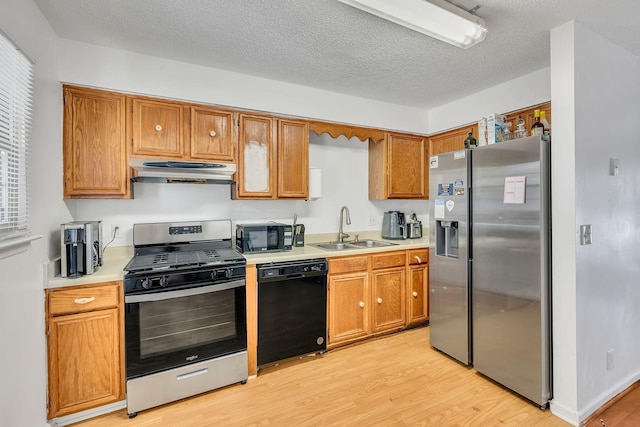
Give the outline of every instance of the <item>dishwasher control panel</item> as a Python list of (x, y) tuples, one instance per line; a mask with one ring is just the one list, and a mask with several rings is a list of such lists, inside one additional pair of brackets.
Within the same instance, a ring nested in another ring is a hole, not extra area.
[(292, 275), (302, 275), (310, 273), (318, 274), (317, 273), (325, 274), (328, 270), (328, 264), (326, 259), (314, 259), (310, 260), (305, 260), (297, 261), (263, 264), (257, 265), (258, 273), (258, 280), (279, 277), (286, 277)]

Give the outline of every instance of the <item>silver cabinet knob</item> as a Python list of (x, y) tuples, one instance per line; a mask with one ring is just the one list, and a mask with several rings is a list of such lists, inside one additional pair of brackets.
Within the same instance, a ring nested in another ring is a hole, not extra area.
[(159, 132), (163, 130), (163, 127), (162, 126), (158, 124), (158, 125), (155, 126), (155, 130)]
[(418, 296), (418, 292), (414, 291), (412, 294), (414, 298), (417, 298)]
[(212, 137), (214, 137), (218, 134), (213, 130), (209, 132), (209, 135)]
[(383, 302), (382, 298), (378, 298), (377, 301), (378, 304), (381, 304)]
[(360, 307), (363, 308), (365, 307), (365, 304), (362, 300), (359, 304)]

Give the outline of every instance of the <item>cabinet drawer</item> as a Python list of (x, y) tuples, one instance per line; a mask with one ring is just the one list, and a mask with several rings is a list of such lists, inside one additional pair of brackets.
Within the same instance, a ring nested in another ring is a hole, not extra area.
[(77, 313), (107, 308), (116, 307), (119, 301), (119, 291), (121, 286), (121, 282), (111, 282), (95, 286), (81, 286), (49, 291), (48, 295), (49, 315), (54, 316), (62, 314)]
[(351, 272), (368, 271), (368, 258), (365, 254), (364, 256), (357, 256), (345, 258), (330, 259), (328, 260), (329, 268), (329, 274), (347, 273)]
[(384, 253), (385, 254), (373, 255), (371, 256), (372, 260), (372, 270), (402, 266), (404, 266), (406, 262), (406, 254), (405, 250), (400, 252)]
[(429, 249), (425, 248), (426, 249), (408, 250), (408, 263), (411, 265), (417, 264), (428, 263), (429, 259)]

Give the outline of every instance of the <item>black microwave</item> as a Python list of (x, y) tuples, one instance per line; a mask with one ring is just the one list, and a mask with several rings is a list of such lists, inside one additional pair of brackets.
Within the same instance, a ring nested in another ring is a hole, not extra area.
[(236, 224), (236, 246), (238, 250), (244, 253), (251, 253), (271, 251), (283, 251), (292, 249), (293, 235), (293, 226), (281, 223), (269, 222), (270, 223), (240, 224)]

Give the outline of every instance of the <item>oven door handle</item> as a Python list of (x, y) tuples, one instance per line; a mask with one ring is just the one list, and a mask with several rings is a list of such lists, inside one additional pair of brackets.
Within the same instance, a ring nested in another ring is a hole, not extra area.
[(237, 288), (246, 286), (246, 281), (243, 279), (229, 282), (191, 288), (174, 291), (156, 292), (125, 296), (125, 303), (135, 303), (159, 301), (182, 297), (199, 295), (209, 293)]

